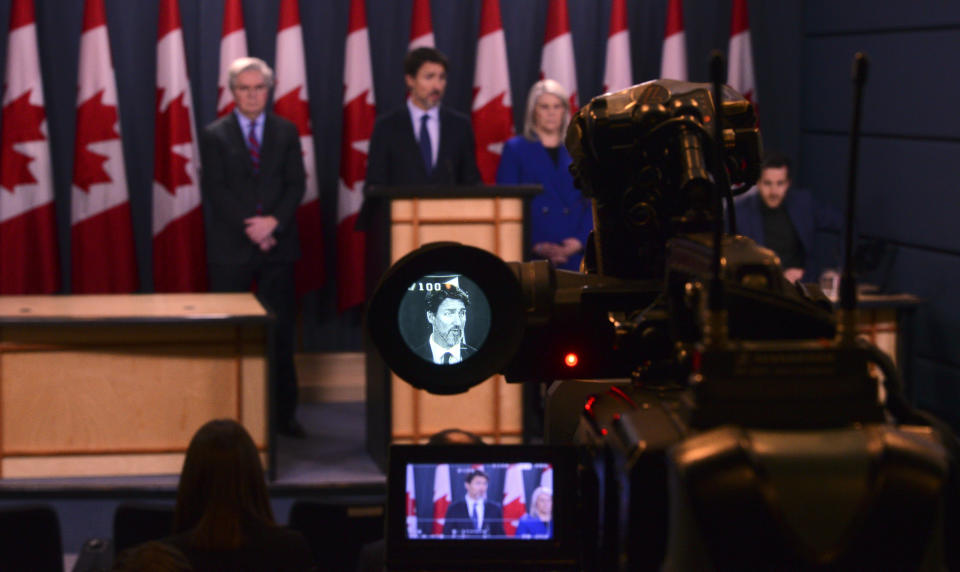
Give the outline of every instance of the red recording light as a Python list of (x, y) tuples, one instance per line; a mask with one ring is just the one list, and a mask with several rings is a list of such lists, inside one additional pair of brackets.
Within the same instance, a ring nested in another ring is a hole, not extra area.
[(565, 355), (564, 360), (564, 364), (569, 367), (574, 367), (578, 364), (579, 360), (577, 354), (571, 352)]

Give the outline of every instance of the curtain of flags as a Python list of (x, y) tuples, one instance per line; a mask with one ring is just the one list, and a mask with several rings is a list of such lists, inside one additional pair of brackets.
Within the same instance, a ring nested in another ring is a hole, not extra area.
[(0, 130), (0, 294), (47, 294), (55, 292), (59, 286), (59, 269), (51, 162), (33, 0), (14, 0), (12, 4), (7, 48)]
[[(80, 50), (71, 203), (71, 291), (78, 293), (134, 292), (139, 288), (115, 76), (103, 0), (85, 0)], [(61, 288), (52, 174), (33, 0), (12, 0), (0, 128), (0, 294), (52, 294)], [(154, 289), (159, 292), (206, 291), (207, 283), (196, 128), (178, 0), (160, 0), (156, 52), (156, 89), (152, 217)], [(348, 30), (345, 42), (341, 150), (336, 211), (336, 274), (339, 309), (348, 309), (364, 302), (364, 235), (353, 227), (362, 202), (368, 144), (375, 116), (374, 87), (365, 0), (350, 0)], [(297, 268), (298, 295), (324, 286), (323, 228), (307, 86), (307, 65), (298, 0), (281, 0), (276, 41), (274, 111), (294, 122), (300, 131), (308, 186), (297, 215), (303, 256)], [(481, 0), (471, 108), (478, 161), (484, 182), (492, 184), (503, 143), (514, 134), (516, 114), (511, 96), (508, 44), (501, 18), (502, 0)], [(540, 63), (541, 76), (558, 80), (569, 92), (573, 109), (580, 103), (567, 0), (548, 0)], [(619, 90), (633, 84), (627, 0), (611, 0), (603, 82), (604, 90)], [(226, 73), (230, 62), (249, 53), (241, 0), (224, 0), (216, 114), (220, 116), (233, 109)], [(729, 83), (757, 104), (746, 0), (733, 0), (729, 48)], [(661, 78), (687, 79), (682, 0), (668, 0), (662, 55)], [(409, 48), (435, 45), (430, 0), (412, 0)]]

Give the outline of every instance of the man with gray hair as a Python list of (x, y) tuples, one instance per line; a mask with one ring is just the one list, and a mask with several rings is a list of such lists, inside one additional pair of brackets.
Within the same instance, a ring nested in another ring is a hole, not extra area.
[(265, 110), (270, 90), (273, 86), (273, 71), (263, 60), (256, 58), (239, 58), (230, 65), (229, 84), (235, 103), (235, 110), (205, 127), (201, 136), (203, 202), (205, 207), (208, 260), (211, 290), (217, 292), (247, 292), (255, 282), (260, 302), (276, 316), (273, 344), (273, 376), (276, 399), (273, 414), (279, 433), (304, 438), (305, 432), (296, 419), (297, 385), (293, 359), (295, 324), (294, 264), (301, 254), (295, 214), (305, 191), (305, 174), (299, 134), (294, 124)]

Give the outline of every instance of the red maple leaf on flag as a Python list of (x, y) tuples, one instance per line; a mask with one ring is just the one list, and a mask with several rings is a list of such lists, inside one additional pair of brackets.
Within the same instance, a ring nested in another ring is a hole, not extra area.
[[(486, 184), (493, 184), (500, 159), (500, 154), (494, 153), (489, 149), (489, 143), (505, 143), (512, 135), (512, 110), (502, 103), (506, 93), (501, 93), (473, 112), (472, 116), (475, 133), (477, 166)], [(474, 87), (474, 98), (480, 88)]]
[(103, 141), (116, 140), (121, 137), (116, 129), (117, 119), (117, 107), (102, 104), (102, 98), (105, 90), (101, 90), (80, 105), (77, 111), (77, 131), (73, 179), (73, 183), (85, 192), (89, 192), (90, 185), (98, 183), (108, 183), (112, 181), (109, 175), (104, 171), (103, 165), (109, 157), (94, 152), (89, 149), (90, 144)]
[[(170, 194), (175, 194), (176, 187), (193, 183), (186, 169), (188, 158), (174, 152), (172, 146), (192, 142), (190, 118), (190, 110), (182, 103), (186, 94), (182, 93), (170, 102), (166, 110), (157, 113), (155, 128), (155, 160), (154, 179), (164, 187)], [(163, 89), (157, 88), (157, 102), (162, 101)]]
[(46, 139), (40, 127), (45, 119), (45, 107), (31, 104), (29, 100), (32, 88), (3, 107), (0, 128), (0, 185), (12, 193), (15, 187), (22, 184), (30, 184), (38, 182), (27, 165), (35, 159), (14, 149), (14, 145), (25, 142), (42, 140)]
[(370, 90), (365, 90), (348, 103), (344, 108), (344, 124), (342, 138), (342, 151), (340, 165), (340, 171), (341, 177), (349, 188), (353, 189), (357, 183), (365, 178), (368, 157), (367, 154), (355, 148), (354, 143), (358, 141), (369, 140), (372, 133), (375, 116), (375, 106), (367, 103), (367, 97)]
[(303, 86), (299, 86), (275, 101), (274, 108), (274, 112), (278, 115), (288, 119), (296, 125), (300, 136), (308, 136), (312, 134), (310, 123), (309, 107), (307, 102), (300, 98), (300, 93)]

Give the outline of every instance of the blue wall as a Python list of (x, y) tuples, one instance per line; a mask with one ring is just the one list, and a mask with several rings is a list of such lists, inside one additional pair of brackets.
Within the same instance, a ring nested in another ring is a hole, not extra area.
[(927, 300), (917, 314), (915, 336), (917, 357), (913, 395), (918, 403), (960, 427), (960, 304), (956, 290), (960, 279), (960, 245), (954, 233), (960, 206), (960, 114), (951, 110), (960, 89), (960, 79), (950, 63), (960, 50), (960, 4), (935, 0), (892, 2), (808, 0), (803, 4), (801, 150), (799, 178), (821, 198), (842, 207), (847, 175), (847, 151), (852, 92), (850, 71), (853, 53), (865, 50), (871, 60), (862, 121), (857, 222), (862, 237), (888, 241), (888, 271), (868, 277), (884, 282), (887, 290), (912, 292)]

